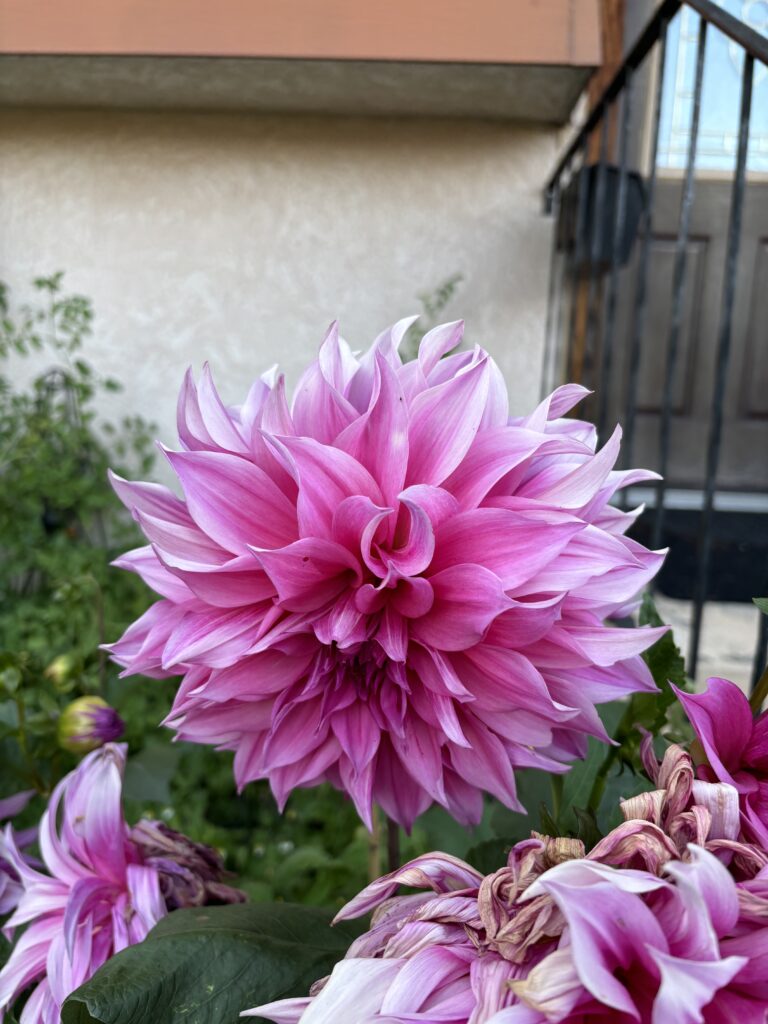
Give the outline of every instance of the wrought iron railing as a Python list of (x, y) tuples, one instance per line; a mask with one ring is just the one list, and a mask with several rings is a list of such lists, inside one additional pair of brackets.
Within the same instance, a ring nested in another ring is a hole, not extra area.
[[(729, 169), (730, 209), (724, 240), (719, 325), (711, 354), (713, 367), (705, 460), (699, 486), (700, 514), (688, 661), (689, 672), (695, 674), (699, 656), (703, 609), (707, 600), (712, 551), (713, 520), (724, 429), (724, 399), (731, 361), (737, 276), (742, 232), (755, 67), (768, 66), (768, 40), (710, 0), (663, 0), (562, 156), (545, 189), (546, 210), (556, 218), (550, 275), (544, 388), (567, 378), (580, 380), (595, 390), (590, 413), (604, 442), (609, 421), (618, 415), (624, 425), (624, 466), (633, 465), (642, 410), (637, 403), (641, 353), (650, 346), (664, 367), (654, 431), (656, 466), (663, 479), (655, 486), (652, 539), (657, 547), (664, 540), (670, 488), (668, 474), (675, 429), (675, 400), (691, 238), (691, 217), (697, 183), (697, 149), (702, 113), (702, 92), (709, 40), (715, 31), (726, 36), (731, 53), (741, 65), (740, 101), (733, 167)], [(657, 165), (665, 88), (669, 30), (675, 16), (686, 8), (698, 16), (693, 82), (687, 129), (687, 154), (676, 183), (680, 193), (676, 225), (666, 244), (673, 245), (666, 338), (646, 338), (650, 307), (659, 296), (648, 294), (655, 209), (659, 188)], [(765, 666), (768, 637), (765, 615), (760, 617), (752, 683)], [(645, 168), (637, 172), (630, 150), (643, 132), (646, 139)], [(768, 421), (764, 422), (763, 451), (768, 469)], [(625, 324), (619, 327), (620, 281)], [(768, 324), (763, 324), (762, 346), (768, 345)], [(623, 357), (617, 373), (617, 352)], [(768, 532), (768, 502), (764, 526)]]

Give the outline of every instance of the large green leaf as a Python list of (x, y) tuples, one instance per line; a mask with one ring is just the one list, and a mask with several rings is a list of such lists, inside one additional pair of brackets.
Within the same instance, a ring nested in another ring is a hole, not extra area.
[(237, 1024), (240, 1011), (278, 998), (305, 995), (313, 982), (329, 973), (361, 929), (347, 923), (330, 928), (330, 914), (320, 909), (288, 904), (247, 904), (176, 911), (162, 920), (141, 944), (132, 946), (110, 959), (91, 979), (68, 998), (62, 1010), (62, 1024)]

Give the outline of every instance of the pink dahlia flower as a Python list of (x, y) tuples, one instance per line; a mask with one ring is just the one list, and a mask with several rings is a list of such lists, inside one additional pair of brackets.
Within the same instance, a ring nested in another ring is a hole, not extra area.
[(725, 679), (714, 677), (707, 680), (707, 691), (702, 694), (690, 694), (680, 690), (676, 691), (706, 755), (706, 763), (698, 767), (699, 777), (731, 785), (738, 791), (744, 834), (768, 851), (768, 711), (754, 717), (748, 699), (736, 684)]
[[(662, 878), (643, 870), (621, 869), (576, 856), (568, 841), (536, 838), (516, 844), (505, 867), (484, 879), (467, 864), (443, 854), (428, 854), (372, 884), (340, 912), (339, 918), (357, 917), (374, 908), (371, 930), (357, 940), (329, 977), (315, 984), (309, 997), (282, 1000), (243, 1012), (282, 1024), (412, 1024), (417, 1021), (450, 1024), (574, 1024), (608, 1020), (620, 1024), (730, 1024), (765, 1024), (768, 1001), (768, 952), (767, 881), (756, 885), (741, 910), (738, 885), (716, 857), (692, 844), (686, 861), (670, 861)], [(432, 891), (394, 897), (398, 884)]]
[(369, 827), (373, 800), (406, 828), (435, 800), (464, 823), (479, 820), (484, 790), (517, 810), (514, 767), (533, 766), (558, 773), (585, 752), (587, 735), (606, 737), (594, 704), (655, 687), (639, 654), (659, 637), (661, 630), (610, 628), (604, 619), (624, 612), (664, 558), (623, 536), (634, 517), (608, 504), (617, 488), (649, 474), (614, 471), (621, 432), (617, 431), (599, 452), (591, 425), (563, 417), (586, 392), (578, 386), (561, 387), (527, 417), (510, 418), (506, 388), (495, 362), (480, 348), (446, 356), (462, 339), (462, 323), (441, 325), (424, 336), (417, 361), (402, 363), (397, 350), (410, 319), (385, 331), (359, 360), (332, 327), (288, 406), (283, 378), (269, 374), (254, 383), (242, 407), (224, 406), (205, 367), (199, 386), (187, 374), (177, 410), (181, 451), (165, 453), (182, 486), (182, 499), (159, 485), (112, 481), (150, 542), (115, 563), (138, 574), (163, 597), (109, 649), (127, 673), (184, 676), (168, 721), (182, 739), (233, 749), (238, 786), (267, 777), (281, 807), (292, 789), (327, 780), (348, 793)]
[[(112, 955), (142, 939), (167, 910), (180, 905), (197, 905), (205, 900), (179, 901), (178, 867), (191, 868), (188, 839), (181, 853), (169, 842), (160, 860), (155, 849), (148, 846), (148, 830), (135, 839), (124, 819), (121, 804), (125, 746), (109, 744), (90, 754), (55, 789), (40, 824), (39, 845), (47, 874), (22, 858), (12, 828), (6, 829), (2, 846), (22, 888), (16, 911), (6, 923), (8, 929), (25, 926), (0, 974), (0, 1022), (6, 1009), (30, 986), (35, 985), (22, 1011), (19, 1024), (60, 1024), (60, 1007), (68, 995), (87, 980)], [(202, 882), (214, 881), (209, 871)], [(166, 902), (167, 892), (175, 898)]]

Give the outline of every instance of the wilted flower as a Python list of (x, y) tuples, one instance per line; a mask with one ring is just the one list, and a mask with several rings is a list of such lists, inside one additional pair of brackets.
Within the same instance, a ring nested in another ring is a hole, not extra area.
[(585, 752), (588, 734), (607, 739), (594, 705), (654, 685), (639, 655), (662, 631), (607, 627), (604, 619), (626, 611), (664, 558), (622, 535), (635, 517), (608, 504), (618, 488), (650, 474), (613, 471), (621, 442), (618, 429), (599, 453), (593, 426), (563, 417), (587, 392), (577, 385), (560, 388), (527, 417), (509, 419), (507, 391), (495, 362), (480, 348), (443, 357), (461, 341), (462, 323), (445, 324), (425, 334), (417, 360), (403, 364), (397, 348), (411, 321), (406, 319), (382, 334), (359, 360), (332, 327), (288, 406), (283, 378), (269, 374), (254, 384), (241, 408), (223, 406), (206, 366), (199, 385), (186, 376), (177, 413), (182, 452), (165, 452), (185, 494), (183, 501), (162, 486), (112, 480), (151, 543), (115, 563), (139, 574), (163, 597), (109, 649), (128, 674), (185, 675), (167, 723), (184, 739), (232, 749), (238, 785), (267, 777), (281, 807), (292, 789), (326, 780), (348, 792), (369, 827), (373, 800), (406, 828), (435, 800), (465, 823), (479, 820), (484, 789), (518, 810), (513, 768), (527, 765), (557, 772)]
[[(717, 857), (693, 845), (687, 852), (689, 860), (669, 862), (662, 878), (643, 870), (619, 869), (579, 857), (577, 847), (559, 848), (541, 837), (516, 844), (506, 867), (484, 879), (464, 862), (442, 854), (427, 854), (371, 885), (339, 913), (339, 919), (359, 916), (374, 908), (371, 930), (355, 941), (331, 975), (315, 984), (309, 997), (282, 1000), (247, 1011), (242, 1016), (260, 1016), (282, 1024), (384, 1024), (411, 1024), (417, 1020), (453, 1024), (583, 1024), (595, 1020), (635, 1021), (639, 1024), (720, 1024), (737, 1019), (745, 1024), (764, 1024), (768, 996), (765, 969), (768, 952), (768, 918), (758, 912), (768, 904), (757, 891), (741, 911), (737, 886)], [(433, 891), (393, 897), (399, 883)]]
[(163, 899), (168, 910), (219, 903), (245, 902), (246, 897), (243, 892), (225, 884), (221, 880), (226, 874), (222, 858), (219, 852), (210, 847), (192, 840), (161, 822), (142, 820), (131, 831), (131, 840), (140, 848), (145, 863), (158, 868)]
[(101, 697), (90, 695), (79, 698), (70, 703), (61, 714), (58, 724), (58, 742), (62, 748), (74, 753), (87, 753), (106, 743), (119, 739), (124, 730), (124, 722), (118, 713)]
[[(17, 872), (12, 866), (6, 854), (4, 835), (0, 830), (0, 917), (7, 915), (16, 907), (22, 891)], [(35, 794), (34, 790), (20, 792), (0, 800), (0, 825), (4, 825), (8, 821), (21, 813)], [(35, 840), (38, 830), (34, 828), (17, 833), (16, 840), (18, 849), (23, 849)]]
[[(136, 841), (124, 819), (121, 804), (122, 778), (125, 760), (125, 746), (109, 744), (90, 754), (55, 789), (40, 824), (39, 844), (47, 875), (21, 857), (12, 828), (7, 828), (3, 842), (10, 863), (19, 878), (22, 890), (16, 911), (5, 925), (10, 929), (25, 925), (0, 976), (0, 1016), (24, 990), (37, 983), (26, 1003), (21, 1020), (26, 1024), (59, 1024), (61, 1006), (67, 996), (90, 977), (111, 955), (143, 939), (153, 925), (180, 902), (165, 903), (164, 894), (174, 884), (177, 846), (169, 850), (162, 864), (145, 855), (142, 845)], [(208, 867), (204, 885), (216, 874)]]

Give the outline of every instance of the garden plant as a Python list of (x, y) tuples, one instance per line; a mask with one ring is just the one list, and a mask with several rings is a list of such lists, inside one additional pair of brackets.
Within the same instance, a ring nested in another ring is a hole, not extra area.
[(257, 378), (236, 408), (221, 401), (208, 366), (183, 378), (178, 405), (178, 448), (160, 448), (179, 486), (134, 480), (153, 475), (149, 425), (135, 417), (120, 427), (99, 425), (92, 401), (102, 382), (78, 353), (92, 320), (88, 301), (63, 295), (57, 277), (40, 281), (43, 308), (4, 312), (1, 356), (16, 359), (47, 344), (60, 364), (23, 390), (0, 378), (0, 437), (3, 453), (0, 753), (2, 764), (0, 906), (7, 943), (0, 975), (0, 1020), (25, 1024), (222, 1024), (243, 1017), (282, 1024), (586, 1024), (591, 1021), (765, 1024), (768, 1012), (768, 715), (761, 713), (768, 675), (749, 700), (733, 682), (712, 678), (703, 694), (692, 692), (680, 655), (646, 591), (665, 558), (630, 537), (637, 514), (618, 500), (622, 490), (655, 474), (620, 466), (620, 428), (599, 445), (594, 426), (570, 415), (587, 391), (566, 384), (525, 414), (510, 408), (502, 373), (484, 349), (464, 343), (462, 322), (436, 325), (418, 338), (413, 319), (401, 320), (356, 354), (333, 325), (291, 395), (276, 370)]

